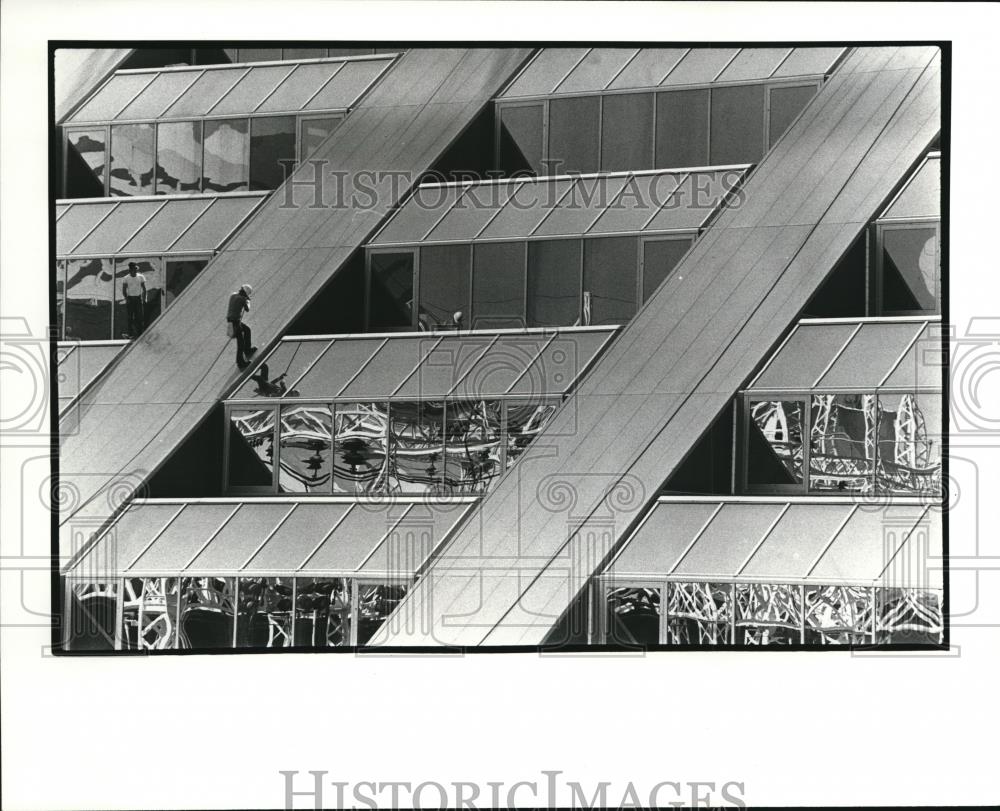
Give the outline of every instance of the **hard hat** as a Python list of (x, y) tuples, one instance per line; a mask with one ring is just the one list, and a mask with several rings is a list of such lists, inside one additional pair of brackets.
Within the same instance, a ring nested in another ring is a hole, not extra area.
[(248, 284), (243, 284), (240, 289), (245, 292), (247, 298), (251, 298), (253, 291), (252, 286)]

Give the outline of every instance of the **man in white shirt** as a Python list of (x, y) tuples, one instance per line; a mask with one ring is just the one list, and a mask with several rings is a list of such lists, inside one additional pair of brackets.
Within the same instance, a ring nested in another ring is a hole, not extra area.
[(137, 338), (144, 329), (144, 311), (147, 290), (146, 285), (146, 280), (143, 274), (138, 273), (138, 265), (134, 262), (128, 262), (128, 274), (122, 281), (122, 291), (126, 302), (129, 338)]

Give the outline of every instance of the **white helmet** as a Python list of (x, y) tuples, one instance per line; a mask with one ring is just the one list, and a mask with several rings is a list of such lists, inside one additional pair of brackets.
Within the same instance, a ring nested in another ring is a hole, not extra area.
[(240, 289), (246, 294), (247, 298), (251, 298), (253, 291), (251, 284), (243, 284)]

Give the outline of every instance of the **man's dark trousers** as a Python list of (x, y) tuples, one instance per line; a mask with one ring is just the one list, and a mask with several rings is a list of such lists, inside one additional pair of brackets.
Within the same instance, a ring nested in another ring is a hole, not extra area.
[(142, 332), (144, 328), (144, 321), (143, 302), (141, 296), (126, 296), (126, 300), (128, 327), (129, 334), (137, 338)]

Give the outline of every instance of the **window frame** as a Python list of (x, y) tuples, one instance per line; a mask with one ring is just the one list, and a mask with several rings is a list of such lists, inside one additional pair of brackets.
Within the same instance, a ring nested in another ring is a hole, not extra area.
[[(741, 450), (740, 473), (741, 493), (748, 495), (795, 495), (806, 496), (811, 495), (809, 491), (809, 469), (810, 461), (812, 392), (801, 392), (789, 391), (762, 393), (761, 392), (743, 392), (739, 399), (739, 410), (743, 413), (738, 417), (741, 428)], [(749, 462), (750, 458), (749, 445), (751, 413), (751, 400), (756, 401), (785, 402), (798, 402), (803, 406), (802, 429), (802, 482), (795, 484), (750, 484), (749, 479)]]
[[(543, 169), (547, 166), (548, 155), (549, 121), (549, 98), (541, 98), (528, 101), (515, 101), (497, 100), (494, 104), (494, 162), (497, 167), (501, 167), (501, 154), (502, 112), (508, 108), (523, 107), (540, 107), (542, 112), (541, 153), (540, 162)], [(546, 175), (537, 173), (533, 168), (531, 172), (533, 176), (541, 177)]]
[[(225, 428), (222, 473), (222, 493), (227, 496), (250, 495), (278, 495), (278, 478), (277, 471), (280, 464), (279, 430), (280, 412), (280, 400), (252, 405), (236, 402), (226, 402), (224, 409)], [(270, 486), (254, 486), (232, 485), (230, 479), (232, 412), (236, 410), (247, 410), (255, 407), (261, 410), (270, 410), (274, 415), (272, 434), (273, 459)]]
[(372, 275), (372, 257), (381, 254), (394, 254), (407, 253), (411, 254), (413, 264), (412, 279), (412, 295), (411, 318), (409, 328), (413, 331), (420, 331), (418, 315), (419, 311), (419, 286), (420, 244), (398, 246), (365, 246), (364, 294), (364, 332), (370, 332), (372, 295), (371, 291)]
[[(645, 250), (646, 244), (652, 242), (685, 241), (689, 242), (688, 251), (681, 258), (678, 263), (687, 255), (700, 235), (699, 231), (683, 232), (678, 232), (674, 234), (669, 233), (644, 235), (643, 233), (639, 233), (639, 239), (637, 283), (637, 312), (645, 303), (643, 298), (645, 271)], [(661, 284), (664, 283), (672, 277), (676, 269), (676, 264)]]
[[(874, 262), (869, 265), (873, 271), (869, 289), (873, 310), (873, 315), (877, 317), (924, 316), (938, 316), (942, 315), (941, 304), (941, 294), (943, 284), (941, 262), (941, 219), (932, 217), (883, 220), (876, 220), (871, 227), (875, 237), (870, 241), (874, 247)], [(934, 310), (886, 310), (883, 303), (884, 271), (884, 235), (886, 231), (895, 231), (927, 229), (933, 227), (935, 231), (935, 258), (934, 291), (936, 306)]]
[[(804, 81), (797, 77), (785, 81), (765, 80), (764, 127), (764, 144), (765, 154), (771, 150), (771, 129), (770, 125), (771, 95), (775, 89), (790, 89), (806, 87), (815, 87), (814, 98), (821, 88), (824, 81), (820, 78)], [(787, 126), (789, 130), (801, 116), (806, 108), (802, 108)]]
[(340, 122), (337, 126), (340, 127), (347, 116), (348, 112), (346, 109), (338, 112), (324, 113), (312, 113), (296, 115), (296, 168), (306, 159), (303, 153), (303, 131), (304, 125), (310, 121), (336, 119)]

